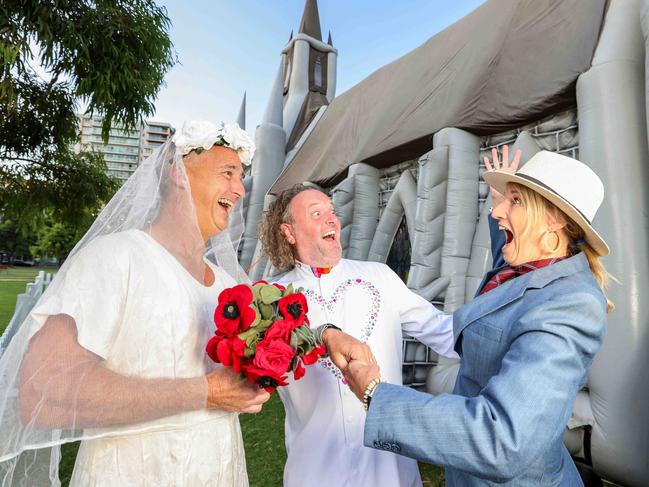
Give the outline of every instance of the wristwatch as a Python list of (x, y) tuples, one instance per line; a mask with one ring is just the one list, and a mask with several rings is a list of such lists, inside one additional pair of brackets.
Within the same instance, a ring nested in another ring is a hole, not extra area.
[[(322, 336), (325, 330), (331, 328), (335, 329), (342, 332), (341, 328), (338, 327), (331, 323), (326, 323), (317, 327), (315, 331), (316, 337), (319, 341), (320, 343), (324, 344), (323, 336)], [(326, 350), (325, 354), (321, 357), (325, 358), (329, 356), (328, 350)], [(325, 347), (326, 349), (326, 344)]]

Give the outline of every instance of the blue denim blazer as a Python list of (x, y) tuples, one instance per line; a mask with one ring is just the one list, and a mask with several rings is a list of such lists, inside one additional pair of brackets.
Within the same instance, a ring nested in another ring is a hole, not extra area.
[[(580, 254), (510, 280), (484, 295), (479, 295), (454, 313), (455, 346), (462, 359), (454, 393), (435, 396), (395, 385), (380, 384), (374, 393), (365, 424), (364, 445), (391, 451), (422, 461), (446, 467), (446, 485), (462, 487), (494, 485), (520, 486), (583, 486), (574, 464), (561, 440), (578, 392), (585, 384), (589, 367), (602, 342), (607, 322), (605, 298), (590, 271), (585, 254)], [(499, 268), (485, 275), (485, 281)]]

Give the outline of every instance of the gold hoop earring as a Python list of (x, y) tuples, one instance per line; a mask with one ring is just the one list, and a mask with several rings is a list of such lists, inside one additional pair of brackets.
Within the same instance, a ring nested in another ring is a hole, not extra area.
[[(560, 239), (556, 231), (554, 231), (548, 230), (544, 235), (543, 243), (547, 250), (551, 253), (557, 252), (559, 248), (561, 244), (561, 243)], [(556, 245), (553, 247), (548, 246), (547, 243), (547, 235), (549, 234), (554, 234), (556, 237)]]

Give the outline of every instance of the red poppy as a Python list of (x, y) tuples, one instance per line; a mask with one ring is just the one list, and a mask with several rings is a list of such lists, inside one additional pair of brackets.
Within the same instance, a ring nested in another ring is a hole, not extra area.
[(229, 339), (221, 335), (216, 335), (208, 341), (206, 350), (211, 359), (216, 363), (220, 363), (226, 366), (231, 366), (237, 372), (241, 371), (242, 360), (244, 359), (245, 355), (246, 342), (236, 337)]
[(253, 286), (260, 285), (258, 284), (268, 285), (268, 282), (264, 280), (260, 280), (253, 283)]
[(287, 288), (277, 283), (276, 283), (271, 284), (280, 290), (283, 291), (287, 290), (285, 289)]
[(246, 342), (236, 337), (231, 340), (224, 340), (219, 343), (219, 347), (216, 353), (232, 363), (230, 364), (226, 363), (222, 360), (221, 362), (225, 365), (231, 365), (236, 372), (240, 372), (241, 370), (242, 361), (245, 355)]
[(301, 293), (292, 293), (280, 299), (278, 303), (279, 310), (286, 321), (290, 321), (294, 327), (301, 326), (305, 321), (306, 314), (308, 311), (308, 305), (305, 296)]
[(319, 357), (326, 353), (326, 348), (324, 344), (323, 344), (318, 347), (314, 348), (310, 353), (302, 356), (302, 359), (305, 365), (311, 365), (317, 361)]
[(218, 334), (211, 338), (208, 342), (206, 346), (206, 352), (211, 359), (218, 364), (220, 362), (218, 358), (217, 351), (217, 347), (219, 342), (226, 338), (222, 335)]
[(253, 364), (242, 366), (242, 372), (246, 377), (250, 381), (258, 384), (268, 392), (272, 392), (279, 386), (284, 386), (288, 385), (286, 375), (278, 375), (268, 369), (260, 368)]
[(232, 337), (237, 334), (248, 329), (254, 321), (256, 317), (256, 311), (250, 307), (253, 299), (253, 294), (250, 288), (246, 285), (239, 285), (226, 289), (221, 292), (218, 298), (218, 304), (214, 314), (214, 320), (218, 330), (227, 336)]

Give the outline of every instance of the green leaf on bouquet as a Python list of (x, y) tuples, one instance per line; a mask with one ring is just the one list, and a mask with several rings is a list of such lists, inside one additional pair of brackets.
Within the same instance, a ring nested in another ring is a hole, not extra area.
[(261, 301), (260, 289), (265, 285), (263, 284), (257, 284), (253, 286), (252, 285), (253, 299), (253, 304), (257, 303), (257, 302)]
[(251, 324), (250, 325), (251, 328), (257, 327), (262, 318), (259, 309), (253, 303), (249, 306), (255, 311), (255, 318)]
[(249, 337), (261, 335), (258, 329), (256, 328), (252, 328), (252, 327), (243, 332), (238, 334), (238, 338), (247, 342)]
[(294, 330), (298, 335), (302, 342), (304, 342), (310, 345), (316, 345), (316, 340), (315, 336), (310, 329), (306, 326), (302, 325)]
[(254, 353), (257, 343), (262, 339), (262, 333), (256, 328), (251, 328), (238, 335), (238, 337), (246, 342), (245, 357), (251, 357)]
[(282, 297), (282, 291), (276, 287), (272, 285), (265, 285), (260, 289), (260, 293), (261, 299), (264, 304), (269, 305), (281, 299)]
[(290, 341), (290, 345), (292, 348), (297, 350), (298, 348), (299, 343), (299, 339), (297, 334), (295, 330), (293, 330), (293, 331), (291, 334)]
[(259, 306), (260, 315), (262, 320), (268, 320), (272, 319), (275, 312), (275, 310), (272, 304), (266, 304), (262, 302)]
[(274, 321), (273, 319), (269, 319), (265, 320), (261, 320), (256, 329), (261, 333), (265, 332), (272, 325)]
[(286, 288), (285, 293), (284, 291), (284, 296), (289, 296), (287, 295), (293, 294), (293, 286), (291, 282)]

